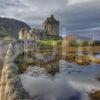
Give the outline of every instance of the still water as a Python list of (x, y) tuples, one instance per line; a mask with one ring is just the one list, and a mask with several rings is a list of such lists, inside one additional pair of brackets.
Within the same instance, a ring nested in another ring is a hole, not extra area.
[[(97, 79), (100, 78), (100, 65), (92, 62), (90, 64), (86, 65), (80, 65), (74, 62), (69, 62), (63, 59), (60, 59), (55, 62), (57, 63), (51, 62), (53, 63), (48, 63), (44, 66), (46, 67), (39, 66), (38, 64), (36, 65), (28, 66), (26, 71), (22, 74), (20, 74), (21, 80), (24, 87), (29, 94), (32, 99), (35, 100), (90, 100), (89, 95), (88, 97), (89, 93), (99, 90), (100, 90), (100, 81)], [(95, 57), (99, 57), (100, 55), (99, 55)], [(38, 61), (37, 63), (39, 63)]]

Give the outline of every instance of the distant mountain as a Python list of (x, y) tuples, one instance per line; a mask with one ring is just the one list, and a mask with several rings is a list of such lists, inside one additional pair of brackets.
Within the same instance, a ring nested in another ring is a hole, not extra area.
[(70, 34), (72, 35), (68, 35), (63, 38), (63, 39), (66, 38), (68, 40), (79, 40), (83, 41), (87, 40), (91, 40), (91, 38), (81, 36), (74, 34)]
[(81, 41), (81, 43), (92, 42), (94, 42), (96, 46), (97, 44), (100, 45), (100, 41), (96, 40), (94, 40), (94, 41), (90, 38), (85, 37), (73, 34), (70, 35), (66, 35), (68, 36), (63, 37), (63, 43), (66, 43), (66, 45), (77, 45), (78, 41)]
[(29, 26), (25, 23), (24, 22), (13, 19), (7, 18), (1, 18), (0, 16), (0, 37), (4, 37), (8, 35), (9, 35), (16, 38), (18, 37), (18, 33), (20, 29), (25, 27), (26, 28), (29, 30), (30, 28), (31, 30), (30, 26)]

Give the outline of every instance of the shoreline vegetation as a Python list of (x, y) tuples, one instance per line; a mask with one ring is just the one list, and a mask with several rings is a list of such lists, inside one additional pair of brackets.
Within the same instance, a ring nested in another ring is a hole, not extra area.
[(93, 93), (89, 93), (89, 95), (91, 99), (92, 100), (100, 100), (100, 91), (96, 91)]
[(84, 46), (74, 46), (70, 45), (72, 46), (68, 45), (62, 44), (62, 41), (60, 40), (42, 40), (44, 41), (40, 41), (40, 46), (41, 50), (39, 51), (43, 52), (41, 51), (45, 51), (45, 52), (51, 49), (51, 46), (53, 46), (57, 48), (57, 52), (60, 52), (58, 53), (63, 59), (63, 55), (64, 57), (68, 62), (68, 60), (71, 61), (78, 62), (78, 59), (82, 60), (80, 63), (79, 61), (80, 65), (82, 61), (84, 62), (86, 60), (99, 64), (100, 64), (100, 57), (97, 57), (97, 56), (100, 52), (100, 45), (96, 45), (88, 46), (90, 45)]

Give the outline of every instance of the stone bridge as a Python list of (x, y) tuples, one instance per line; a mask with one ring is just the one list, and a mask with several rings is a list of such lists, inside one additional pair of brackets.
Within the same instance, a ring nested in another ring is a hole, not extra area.
[(37, 43), (34, 41), (30, 41), (26, 40), (26, 41), (21, 40), (18, 40), (11, 42), (9, 46), (9, 48), (6, 55), (3, 68), (2, 73), (1, 81), (0, 86), (0, 100), (32, 100), (29, 98), (29, 94), (25, 91), (21, 82), (21, 80), (19, 76), (19, 70), (18, 66), (14, 63), (14, 61), (19, 54), (25, 51), (37, 49)]

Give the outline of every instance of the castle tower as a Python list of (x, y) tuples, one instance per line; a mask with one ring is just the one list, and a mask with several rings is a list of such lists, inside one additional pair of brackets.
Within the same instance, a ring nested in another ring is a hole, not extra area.
[(43, 24), (45, 32), (47, 35), (59, 35), (59, 20), (58, 22), (52, 14), (51, 17), (48, 17)]
[(19, 39), (21, 39), (26, 40), (27, 38), (28, 30), (26, 28), (22, 28), (19, 32)]

